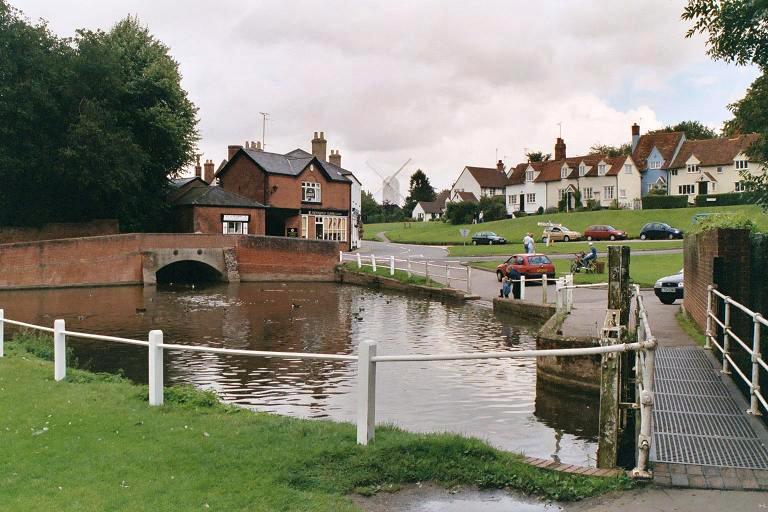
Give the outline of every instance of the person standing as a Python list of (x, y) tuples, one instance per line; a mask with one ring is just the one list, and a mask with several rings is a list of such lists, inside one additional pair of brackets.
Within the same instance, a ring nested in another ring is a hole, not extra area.
[(521, 285), (520, 281), (521, 275), (512, 265), (507, 268), (507, 276), (511, 283), (511, 287), (512, 295), (514, 299), (520, 299), (520, 295)]
[(533, 237), (531, 232), (527, 233), (523, 240), (524, 249), (527, 254), (532, 254), (535, 252), (534, 241)]

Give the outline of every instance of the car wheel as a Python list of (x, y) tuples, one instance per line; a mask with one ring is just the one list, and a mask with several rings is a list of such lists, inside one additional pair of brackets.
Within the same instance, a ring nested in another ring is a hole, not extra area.
[(674, 234), (669, 234), (669, 238), (670, 240), (674, 239)]
[(646, 240), (647, 239), (647, 235), (644, 233), (643, 232), (640, 236), (641, 241), (642, 240)]
[(476, 240), (472, 240), (472, 245), (476, 245), (475, 246), (477, 245), (477, 241)]
[(587, 240), (590, 241), (594, 240), (593, 239), (591, 235), (589, 236), (587, 236)]
[(610, 235), (610, 239), (611, 241), (615, 241), (616, 239), (615, 235), (611, 234), (613, 235)]
[(563, 239), (565, 243), (570, 241), (570, 238), (567, 234), (566, 237), (565, 235)]
[(670, 305), (674, 303), (676, 299), (675, 295), (667, 296), (663, 295), (659, 297), (659, 298), (662, 303), (666, 305)]
[(498, 271), (496, 272), (498, 281), (501, 282), (503, 278), (503, 273), (500, 271)]

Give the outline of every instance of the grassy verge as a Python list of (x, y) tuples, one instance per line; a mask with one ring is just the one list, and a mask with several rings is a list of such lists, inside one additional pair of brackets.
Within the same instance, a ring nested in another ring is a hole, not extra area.
[(150, 408), (146, 402), (146, 387), (129, 383), (118, 377), (70, 370), (67, 380), (54, 383), (52, 364), (26, 351), (21, 343), (7, 343), (7, 357), (0, 359), (0, 444), (4, 451), (0, 463), (0, 502), (5, 510), (51, 510), (64, 511), (103, 510), (168, 511), (172, 510), (345, 511), (356, 510), (346, 495), (355, 491), (369, 493), (382, 487), (420, 481), (433, 481), (448, 485), (466, 484), (492, 488), (507, 488), (551, 499), (574, 500), (631, 485), (625, 478), (601, 479), (553, 473), (522, 464), (520, 456), (492, 448), (479, 440), (444, 434), (411, 434), (392, 427), (378, 427), (376, 441), (366, 448), (355, 444), (355, 428), (351, 424), (289, 418), (250, 411), (220, 404), (214, 394), (186, 387), (166, 389), (166, 406)]
[[(635, 283), (645, 287), (652, 287), (658, 278), (677, 273), (683, 266), (683, 254), (678, 254), (648, 255), (632, 255), (630, 261), (630, 277)], [(574, 284), (587, 284), (608, 282), (607, 270), (602, 274), (590, 274), (580, 273), (574, 274)], [(494, 261), (470, 262), (471, 267), (495, 271), (497, 266), (504, 260)], [(553, 260), (558, 277), (570, 271), (571, 260)]]
[(699, 327), (681, 307), (676, 314), (675, 317), (679, 325), (684, 332), (701, 346), (705, 346), (706, 342), (706, 336)]
[[(509, 255), (525, 252), (521, 242), (503, 245), (488, 245), (474, 246), (470, 245), (464, 246), (458, 245), (448, 246), (449, 256), (456, 257), (468, 256)], [(607, 252), (609, 245), (629, 245), (634, 252), (669, 249), (682, 249), (682, 240), (674, 240), (672, 241), (628, 241), (606, 242), (594, 242), (595, 246), (599, 252)], [(572, 254), (583, 250), (586, 251), (589, 243), (583, 240), (578, 242), (558, 243), (553, 244), (548, 247), (542, 243), (536, 243), (535, 248), (537, 253), (552, 254)]]
[(692, 219), (698, 213), (732, 212), (745, 214), (754, 220), (760, 230), (768, 230), (768, 215), (762, 214), (758, 206), (748, 205), (739, 206), (667, 209), (663, 210), (607, 210), (537, 215), (513, 219), (509, 219), (473, 225), (452, 225), (441, 222), (423, 222), (375, 224), (365, 226), (366, 236), (375, 236), (376, 233), (385, 232), (387, 237), (394, 242), (440, 245), (460, 244), (464, 241), (458, 232), (462, 228), (468, 228), (471, 234), (480, 231), (493, 231), (511, 241), (520, 242), (527, 232), (532, 232), (537, 240), (541, 238), (542, 228), (536, 223), (549, 221), (563, 224), (572, 229), (582, 232), (587, 226), (595, 224), (609, 224), (626, 231), (632, 239), (638, 237), (640, 230), (646, 222), (665, 222), (684, 231), (692, 227)]
[(379, 276), (394, 279), (404, 283), (431, 287), (436, 288), (446, 288), (444, 284), (413, 274), (409, 276), (406, 271), (396, 270), (394, 275), (390, 275), (389, 263), (378, 265), (375, 273), (370, 266), (365, 266), (358, 268), (357, 264), (353, 262), (344, 264), (346, 269), (353, 272)]

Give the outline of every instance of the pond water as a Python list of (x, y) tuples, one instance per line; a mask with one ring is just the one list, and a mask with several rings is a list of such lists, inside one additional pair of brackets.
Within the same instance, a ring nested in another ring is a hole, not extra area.
[[(145, 339), (150, 329), (163, 329), (166, 342), (243, 349), (354, 354), (359, 341), (369, 339), (379, 342), (378, 354), (406, 354), (535, 349), (535, 326), (495, 315), (490, 309), (329, 283), (244, 283), (237, 285), (216, 284), (204, 287), (162, 288), (120, 287), (0, 292), (0, 304), (8, 318), (49, 325), (57, 318), (65, 318), (67, 329)], [(595, 395), (566, 394), (537, 381), (534, 359), (383, 363), (377, 369), (377, 422), (392, 423), (411, 431), (448, 431), (477, 436), (499, 447), (572, 464), (594, 465), (599, 404)], [(301, 417), (354, 421), (356, 408), (356, 363), (349, 362), (294, 361), (185, 352), (165, 352), (166, 382), (187, 383), (214, 390), (226, 401), (259, 410)], [(98, 371), (123, 371), (130, 379), (147, 382), (146, 348), (70, 339), (81, 366)]]

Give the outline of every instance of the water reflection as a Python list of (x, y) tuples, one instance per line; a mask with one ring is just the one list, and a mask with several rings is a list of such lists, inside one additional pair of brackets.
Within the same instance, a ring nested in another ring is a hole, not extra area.
[[(534, 327), (497, 317), (487, 309), (373, 291), (365, 288), (324, 283), (245, 283), (237, 285), (216, 284), (203, 288), (151, 288), (129, 287), (3, 292), (0, 301), (8, 317), (50, 325), (55, 318), (65, 318), (70, 329), (146, 339), (149, 329), (163, 329), (167, 342), (263, 350), (352, 354), (361, 339), (378, 340), (380, 354), (535, 349)], [(501, 447), (574, 464), (593, 464), (597, 423), (597, 399), (593, 396), (565, 396), (558, 390), (536, 383), (535, 360), (502, 360), (389, 363), (378, 367), (377, 419), (416, 431), (455, 431), (481, 437)], [(354, 421), (356, 372), (354, 363), (286, 360), (171, 351), (166, 358), (166, 375), (169, 382), (185, 382), (216, 390), (225, 400), (261, 410), (304, 417)], [(146, 383), (146, 349), (81, 340), (71, 341), (80, 362), (97, 371), (123, 371), (131, 378)]]

